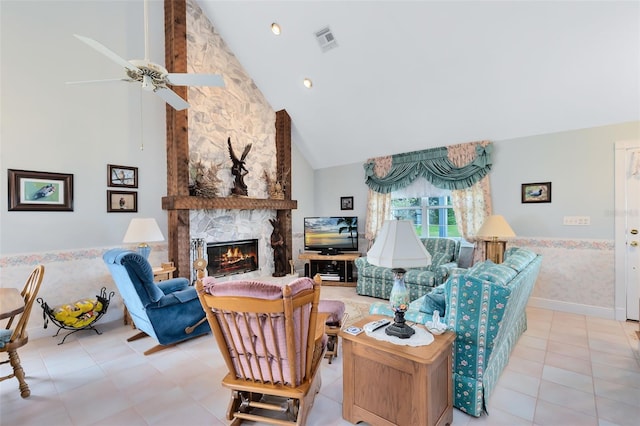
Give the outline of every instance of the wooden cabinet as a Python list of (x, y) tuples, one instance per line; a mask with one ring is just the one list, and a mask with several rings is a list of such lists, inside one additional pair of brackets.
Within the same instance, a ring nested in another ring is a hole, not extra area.
[[(452, 357), (451, 347), (455, 337), (454, 332), (447, 332), (439, 336), (435, 336), (435, 341), (428, 345), (415, 347), (400, 345), (378, 340), (368, 336), (363, 332), (356, 336), (341, 331), (339, 335), (343, 338), (343, 418), (354, 424), (363, 421), (371, 425), (400, 426), (444, 426), (453, 422)], [(369, 316), (353, 325), (360, 327), (370, 321), (382, 318), (382, 316)]]
[(357, 279), (357, 270), (353, 262), (357, 258), (362, 255), (356, 252), (352, 253), (345, 253), (334, 255), (324, 255), (314, 252), (304, 252), (299, 255), (299, 259), (309, 261), (305, 266), (305, 276), (313, 278), (316, 274), (320, 274), (323, 279), (322, 285), (329, 285), (355, 287)]

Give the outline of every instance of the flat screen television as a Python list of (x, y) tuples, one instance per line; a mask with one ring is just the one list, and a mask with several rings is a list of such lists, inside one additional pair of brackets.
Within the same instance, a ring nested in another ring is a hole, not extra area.
[(315, 251), (319, 251), (323, 254), (329, 255), (337, 254), (344, 251), (358, 251), (358, 218), (354, 216), (346, 217), (304, 217), (304, 244), (305, 250)]

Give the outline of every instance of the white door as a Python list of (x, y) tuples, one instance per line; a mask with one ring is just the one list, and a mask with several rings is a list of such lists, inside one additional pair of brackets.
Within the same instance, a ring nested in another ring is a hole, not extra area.
[(629, 319), (634, 320), (640, 320), (640, 198), (640, 141), (625, 141), (616, 143), (615, 148), (615, 230), (616, 294), (616, 319), (621, 320)]

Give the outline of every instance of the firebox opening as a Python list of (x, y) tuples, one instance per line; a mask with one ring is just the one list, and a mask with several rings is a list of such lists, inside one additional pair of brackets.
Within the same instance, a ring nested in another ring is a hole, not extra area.
[(228, 275), (245, 273), (257, 270), (259, 268), (258, 255), (258, 239), (251, 239), (245, 240), (211, 243), (207, 243), (207, 252), (208, 260), (207, 271), (209, 276), (215, 277), (219, 277)]

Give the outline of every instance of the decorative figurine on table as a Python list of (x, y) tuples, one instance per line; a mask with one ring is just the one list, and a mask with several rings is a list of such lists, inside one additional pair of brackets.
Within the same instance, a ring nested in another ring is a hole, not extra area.
[(271, 275), (274, 277), (282, 277), (286, 275), (286, 255), (285, 242), (281, 230), (281, 225), (280, 220), (278, 218), (269, 220), (273, 227), (273, 231), (271, 235), (271, 245), (274, 251), (274, 260), (275, 272)]
[(235, 179), (235, 184), (232, 190), (232, 195), (243, 196), (248, 196), (247, 186), (244, 181), (244, 176), (248, 174), (248, 170), (245, 166), (245, 160), (253, 144), (246, 145), (240, 158), (238, 158), (234, 151), (229, 136), (228, 141), (228, 145), (230, 157), (233, 162), (233, 165), (231, 171)]

